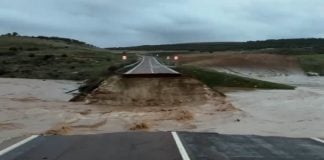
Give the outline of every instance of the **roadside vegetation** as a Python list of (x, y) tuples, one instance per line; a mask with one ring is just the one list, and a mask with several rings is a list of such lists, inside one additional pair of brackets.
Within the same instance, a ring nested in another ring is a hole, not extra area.
[(245, 88), (266, 89), (295, 89), (295, 87), (283, 84), (275, 83), (259, 80), (243, 77), (226, 73), (219, 72), (212, 70), (201, 68), (190, 66), (180, 66), (176, 69), (183, 74), (194, 77), (204, 83), (208, 86), (212, 88), (217, 87), (232, 87)]
[(324, 54), (317, 54), (315, 55), (302, 55), (298, 56), (299, 62), (304, 71), (309, 73), (310, 72), (317, 73), (322, 76), (324, 76)]
[(0, 36), (0, 77), (23, 78), (48, 79), (82, 80), (91, 79), (97, 79), (113, 72), (124, 65), (132, 63), (136, 60), (135, 56), (130, 56), (128, 61), (122, 61), (120, 55), (111, 53), (107, 50), (96, 47), (77, 40), (55, 37), (34, 37), (20, 36), (16, 33), (13, 33)]

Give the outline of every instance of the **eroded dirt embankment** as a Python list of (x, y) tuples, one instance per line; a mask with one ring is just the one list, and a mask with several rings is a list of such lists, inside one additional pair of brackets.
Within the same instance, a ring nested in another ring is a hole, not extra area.
[(251, 53), (229, 52), (218, 52), (213, 54), (193, 54), (183, 55), (181, 58), (181, 63), (185, 65), (191, 65), (201, 67), (213, 68), (221, 71), (228, 72), (236, 74), (245, 75), (268, 76), (290, 75), (293, 74), (304, 74), (298, 62), (297, 58), (293, 56), (283, 55), (279, 55), (263, 53), (255, 54), (257, 53)]
[(190, 104), (195, 104), (199, 105), (203, 104), (213, 96), (222, 96), (212, 91), (206, 86), (197, 80), (190, 78), (185, 77), (161, 78), (124, 78), (117, 76), (109, 78), (105, 81), (86, 98), (89, 103), (96, 104), (102, 104), (112, 106), (176, 106)]

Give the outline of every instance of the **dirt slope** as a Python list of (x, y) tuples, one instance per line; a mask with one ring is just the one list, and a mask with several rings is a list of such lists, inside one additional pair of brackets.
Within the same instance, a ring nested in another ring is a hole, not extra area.
[(293, 56), (281, 55), (268, 54), (264, 53), (260, 54), (246, 54), (248, 53), (241, 54), (238, 52), (221, 52), (214, 54), (199, 54), (183, 55), (181, 58), (181, 63), (185, 65), (192, 65), (202, 67), (206, 67), (226, 70), (232, 72), (244, 73), (249, 74), (256, 74), (263, 75), (261, 74), (272, 75), (301, 74), (302, 72), (298, 62), (297, 58)]
[(122, 78), (117, 76), (108, 79), (102, 83), (102, 85), (86, 98), (90, 103), (99, 104), (103, 104), (113, 106), (174, 106), (186, 104), (190, 103), (203, 104), (207, 100), (209, 96), (216, 94), (208, 89), (205, 85), (198, 81), (194, 79), (181, 77), (173, 78)]

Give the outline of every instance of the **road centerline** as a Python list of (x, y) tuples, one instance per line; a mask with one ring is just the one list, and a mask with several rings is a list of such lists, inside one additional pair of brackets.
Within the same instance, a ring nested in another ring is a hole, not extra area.
[(149, 58), (149, 64), (151, 73), (154, 73), (152, 62), (152, 60), (151, 62), (152, 58)]
[(150, 75), (148, 74), (156, 75), (160, 74), (169, 75), (180, 75), (179, 73), (169, 68), (165, 65), (160, 63), (155, 57), (151, 56), (142, 56), (142, 61), (137, 65), (136, 66), (125, 73), (123, 74), (126, 75)]
[(173, 73), (174, 73), (178, 74), (179, 73), (169, 68), (163, 64), (160, 63), (157, 59), (153, 57), (154, 61), (161, 66), (167, 70)]

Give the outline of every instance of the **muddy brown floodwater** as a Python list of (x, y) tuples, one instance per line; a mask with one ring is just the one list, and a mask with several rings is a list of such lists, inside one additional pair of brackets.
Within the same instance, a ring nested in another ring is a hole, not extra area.
[[(207, 87), (194, 79), (186, 78), (180, 78), (170, 79), (166, 78), (142, 79), (123, 79), (119, 77), (113, 77), (108, 79), (83, 102), (67, 102), (66, 98), (58, 99), (52, 99), (43, 95), (42, 92), (35, 92), (35, 88), (41, 91), (47, 91), (49, 95), (53, 91), (59, 97), (72, 97), (65, 93), (66, 90), (77, 86), (78, 82), (64, 81), (53, 81), (47, 80), (45, 86), (42, 80), (10, 79), (3, 79), (0, 88), (9, 88), (18, 83), (24, 88), (22, 95), (16, 94), (9, 97), (2, 92), (0, 99), (0, 142), (11, 138), (16, 137), (34, 134), (59, 134), (63, 135), (80, 134), (91, 134), (112, 132), (133, 131), (165, 131), (178, 130), (189, 131), (199, 129), (199, 124), (203, 122), (206, 117), (212, 118), (224, 113), (232, 115), (239, 111), (234, 108), (224, 97), (212, 91)], [(53, 90), (49, 87), (53, 85)]]
[[(269, 80), (298, 86), (296, 90), (231, 90), (225, 93), (227, 97), (222, 96), (214, 92), (204, 85), (193, 79), (158, 79), (123, 79), (116, 77), (109, 78), (83, 102), (68, 102), (68, 97), (73, 97), (65, 92), (78, 86), (79, 82), (65, 81), (55, 81), (47, 80), (45, 85), (43, 80), (11, 79), (0, 79), (0, 142), (16, 137), (25, 136), (33, 134), (58, 134), (62, 135), (85, 134), (131, 131), (172, 131), (213, 132), (228, 134), (249, 134), (296, 137), (323, 137), (324, 133), (323, 125), (324, 103), (324, 77), (308, 77), (300, 75), (292, 76), (266, 77)], [(15, 92), (6, 90), (15, 86), (19, 86), (20, 92)]]

